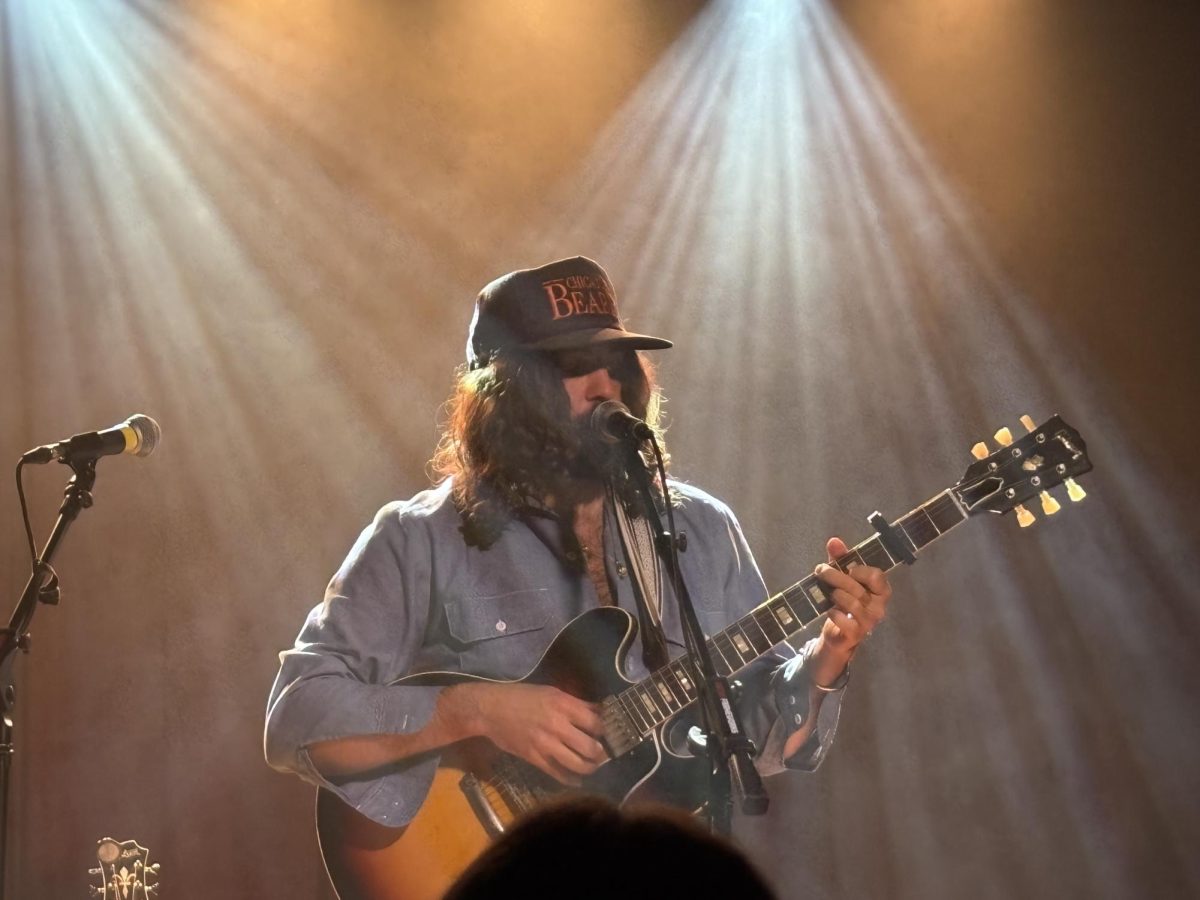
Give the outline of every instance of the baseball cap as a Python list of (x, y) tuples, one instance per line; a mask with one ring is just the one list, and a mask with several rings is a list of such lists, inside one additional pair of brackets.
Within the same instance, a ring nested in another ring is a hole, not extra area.
[(673, 346), (669, 340), (627, 331), (621, 322), (611, 281), (601, 266), (587, 257), (577, 256), (556, 261), (534, 268), (515, 271), (496, 279), (483, 288), (477, 299), (467, 341), (467, 363), (472, 370), (487, 365), (498, 352), (508, 349), (518, 349), (550, 351), (582, 348), (601, 344), (636, 349), (664, 349)]

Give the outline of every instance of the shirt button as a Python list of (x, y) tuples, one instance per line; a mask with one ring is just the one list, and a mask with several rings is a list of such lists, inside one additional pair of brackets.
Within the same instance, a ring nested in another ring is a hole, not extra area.
[(499, 632), (503, 633), (507, 630), (507, 626), (506, 621), (500, 620), (496, 624), (495, 628)]
[(618, 576), (622, 578), (626, 577), (628, 569), (624, 563), (617, 563), (616, 569)]
[(801, 725), (803, 722), (803, 716), (798, 713), (794, 715), (794, 721), (797, 726)]

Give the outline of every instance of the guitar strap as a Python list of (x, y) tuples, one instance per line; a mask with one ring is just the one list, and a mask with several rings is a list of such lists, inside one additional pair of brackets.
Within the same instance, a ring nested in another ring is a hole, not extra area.
[(643, 660), (651, 672), (666, 665), (669, 659), (662, 623), (662, 574), (659, 556), (655, 550), (653, 534), (646, 516), (632, 517), (610, 484), (608, 488), (608, 499), (615, 513), (620, 538), (638, 607), (639, 631), (642, 640)]

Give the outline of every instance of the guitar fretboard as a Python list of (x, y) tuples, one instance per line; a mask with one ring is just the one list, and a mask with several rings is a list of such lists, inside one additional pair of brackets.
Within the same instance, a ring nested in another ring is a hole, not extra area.
[[(833, 607), (828, 588), (813, 574), (783, 590), (707, 641), (708, 650), (718, 674), (730, 678), (778, 645), (794, 638), (808, 625)], [(644, 736), (697, 699), (696, 683), (701, 674), (691, 654), (679, 657), (619, 694), (617, 700), (632, 725)], [(968, 517), (948, 489), (891, 524), (895, 537), (908, 542), (913, 556)], [(845, 572), (858, 563), (887, 571), (899, 564), (877, 533), (861, 543), (833, 563)]]

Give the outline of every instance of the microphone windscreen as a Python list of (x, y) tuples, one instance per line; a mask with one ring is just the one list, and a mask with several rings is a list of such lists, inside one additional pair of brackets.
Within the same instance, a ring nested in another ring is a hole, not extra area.
[(161, 436), (161, 429), (157, 422), (152, 418), (143, 414), (136, 414), (127, 419), (127, 424), (135, 433), (138, 439), (137, 448), (132, 452), (134, 456), (142, 457), (149, 456), (156, 448)]
[(615, 415), (625, 414), (631, 416), (629, 409), (621, 402), (614, 400), (606, 400), (599, 404), (593, 411), (590, 422), (592, 429), (598, 433), (606, 442), (615, 443), (620, 442), (620, 434), (613, 421)]

